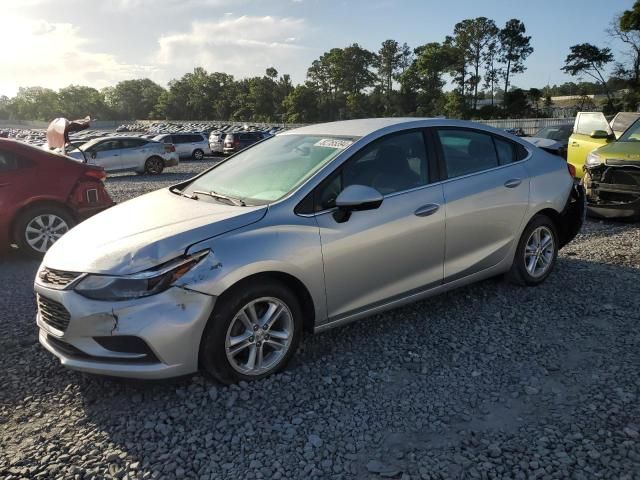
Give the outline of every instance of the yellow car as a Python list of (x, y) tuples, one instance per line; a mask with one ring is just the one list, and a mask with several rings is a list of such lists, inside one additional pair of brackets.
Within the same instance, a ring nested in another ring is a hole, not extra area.
[(605, 218), (640, 218), (640, 119), (634, 122), (619, 138), (589, 153), (585, 162), (582, 182), (585, 188), (589, 215)]
[(579, 112), (575, 118), (573, 133), (569, 139), (568, 146), (567, 161), (576, 168), (576, 178), (582, 178), (584, 174), (584, 166), (589, 154), (595, 150), (619, 138), (629, 126), (635, 122), (640, 117), (640, 113), (624, 112), (618, 113), (609, 124), (602, 112)]

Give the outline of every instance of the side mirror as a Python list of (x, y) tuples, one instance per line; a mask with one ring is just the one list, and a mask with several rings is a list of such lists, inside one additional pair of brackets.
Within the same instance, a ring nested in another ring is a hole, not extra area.
[(383, 195), (378, 191), (372, 187), (361, 185), (350, 185), (341, 192), (336, 199), (335, 203), (338, 209), (334, 214), (334, 219), (339, 223), (345, 222), (350, 218), (352, 211), (360, 211), (376, 209), (383, 203)]
[(594, 130), (590, 135), (591, 138), (598, 139), (605, 139), (609, 138), (610, 134), (607, 131), (603, 130)]

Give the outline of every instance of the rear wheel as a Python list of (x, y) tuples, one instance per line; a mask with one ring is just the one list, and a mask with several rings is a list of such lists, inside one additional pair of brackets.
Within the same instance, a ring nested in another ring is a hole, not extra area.
[(559, 245), (557, 232), (553, 221), (545, 215), (536, 215), (525, 229), (519, 242), (511, 269), (507, 278), (513, 283), (526, 286), (534, 286), (543, 282), (550, 274), (556, 263)]
[(197, 149), (195, 149), (192, 155), (193, 159), (197, 160), (201, 160), (204, 158), (204, 154), (203, 150)]
[(76, 223), (72, 216), (65, 210), (59, 207), (53, 206), (45, 206), (35, 207), (26, 211), (20, 215), (16, 224), (14, 235), (16, 243), (22, 252), (34, 258), (41, 258), (52, 245), (65, 233), (71, 229)]
[(159, 157), (154, 156), (146, 160), (144, 170), (145, 173), (151, 175), (157, 175), (161, 174), (164, 168), (164, 161)]
[(290, 290), (279, 283), (260, 283), (256, 282), (234, 291), (222, 299), (216, 307), (205, 329), (200, 346), (200, 361), (203, 368), (216, 379), (227, 384), (234, 383), (242, 380), (249, 381), (261, 379), (283, 369), (296, 350), (300, 340), (302, 325), (302, 315), (298, 300)]

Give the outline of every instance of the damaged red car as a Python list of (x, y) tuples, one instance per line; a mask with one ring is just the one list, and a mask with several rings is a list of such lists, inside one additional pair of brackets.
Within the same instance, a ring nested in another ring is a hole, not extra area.
[(49, 247), (66, 232), (85, 218), (108, 208), (114, 204), (103, 184), (106, 174), (102, 168), (79, 163), (62, 155), (51, 152), (13, 140), (0, 138), (0, 250), (15, 244), (23, 253), (37, 258), (42, 257)]

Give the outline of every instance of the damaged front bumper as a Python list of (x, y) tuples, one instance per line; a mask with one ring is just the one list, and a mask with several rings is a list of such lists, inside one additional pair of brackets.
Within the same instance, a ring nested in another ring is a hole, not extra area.
[(37, 321), (40, 343), (60, 360), (67, 367), (89, 373), (133, 378), (152, 379), (168, 378), (192, 373), (198, 370), (198, 348), (203, 331), (215, 303), (215, 297), (174, 286), (163, 292), (149, 297), (118, 302), (107, 302), (88, 299), (71, 290), (61, 290), (47, 287), (36, 283), (35, 288), (38, 299)]
[(591, 216), (602, 218), (633, 218), (640, 217), (640, 163), (635, 165), (628, 162), (616, 161), (612, 164), (610, 160), (607, 163), (592, 167), (584, 166), (585, 173), (583, 180), (587, 198), (588, 211)]

